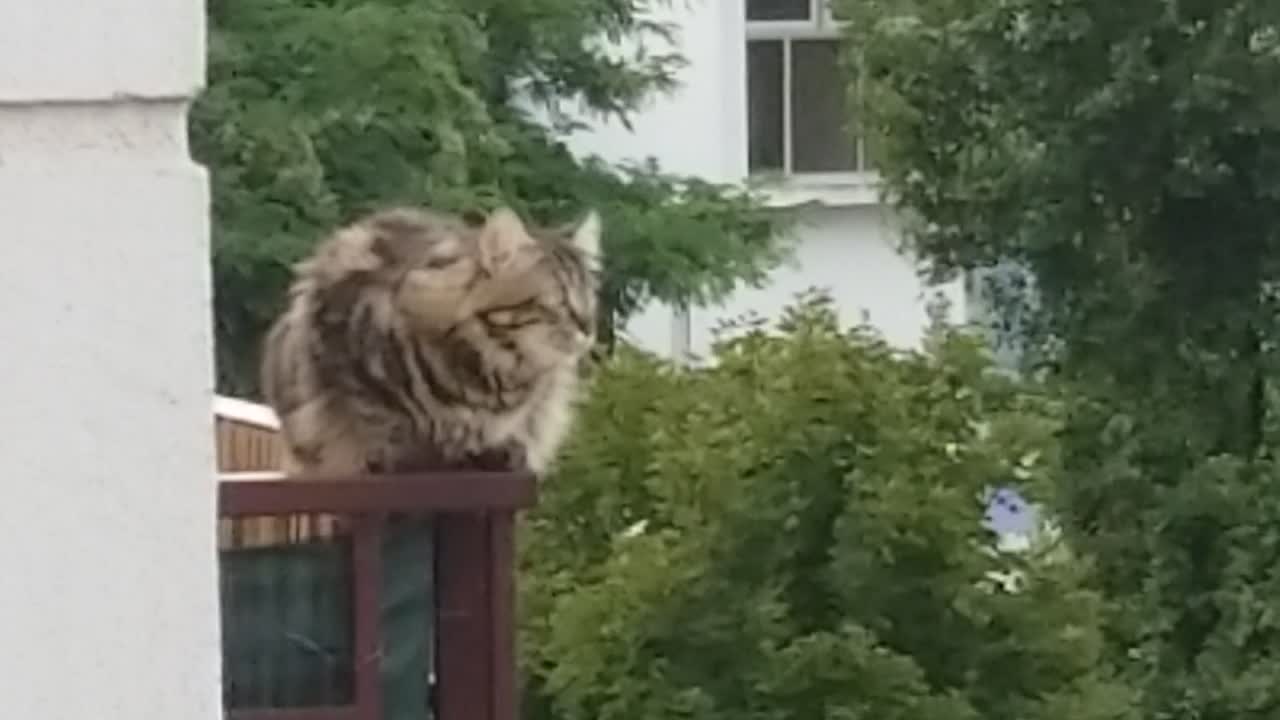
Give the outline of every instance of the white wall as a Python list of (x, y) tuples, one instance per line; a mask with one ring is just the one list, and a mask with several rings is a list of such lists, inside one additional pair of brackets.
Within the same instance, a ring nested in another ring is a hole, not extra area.
[(206, 177), (186, 151), (185, 106), (203, 77), (203, 5), (189, 0), (47, 0), (0, 3), (0, 214), (5, 226), (0, 248), (0, 460), (5, 476), (0, 485), (0, 575), (0, 639), (6, 660), (0, 662), (0, 691), (5, 717), (41, 720), (213, 720), (219, 716), (213, 436), (210, 417), (211, 357)]
[[(680, 87), (669, 95), (654, 100), (632, 118), (633, 133), (615, 121), (597, 122), (588, 130), (572, 135), (568, 142), (575, 151), (621, 161), (656, 157), (666, 171), (699, 176), (710, 181), (734, 182), (745, 176), (747, 170), (745, 61), (743, 0), (678, 0), (667, 5), (657, 3), (652, 17), (678, 25), (675, 48), (689, 60), (679, 77)], [(666, 52), (673, 48), (655, 44), (650, 47), (656, 52)]]
[[(838, 188), (794, 188), (786, 193), (786, 202), (807, 202), (828, 195), (839, 199), (834, 206), (806, 208), (800, 212), (802, 224), (797, 230), (795, 263), (774, 273), (769, 288), (741, 290), (719, 307), (691, 310), (689, 349), (699, 355), (707, 352), (716, 321), (751, 310), (770, 318), (794, 299), (794, 293), (814, 285), (830, 289), (846, 322), (860, 322), (863, 310), (889, 341), (902, 346), (916, 345), (926, 324), (925, 303), (933, 291), (921, 284), (911, 261), (897, 252), (898, 235), (886, 213), (873, 200), (876, 193), (862, 185)], [(622, 161), (655, 157), (666, 170), (720, 182), (740, 182), (747, 174), (746, 129), (745, 34), (743, 0), (686, 0), (662, 10), (658, 16), (679, 24), (678, 49), (690, 62), (680, 75), (681, 89), (650, 104), (633, 118), (634, 133), (616, 123), (594, 123), (591, 129), (571, 136), (568, 143), (577, 152)], [(630, 320), (624, 334), (648, 349), (668, 355), (681, 350), (681, 325), (672, 309), (655, 303)], [(963, 287), (955, 282), (943, 289), (953, 302), (952, 317), (963, 317)]]
[[(672, 308), (655, 302), (627, 322), (626, 338), (653, 352), (675, 357), (687, 352), (704, 358), (709, 352), (719, 322), (750, 313), (773, 319), (796, 300), (796, 295), (814, 287), (828, 291), (845, 326), (867, 321), (890, 343), (903, 348), (918, 347), (929, 322), (927, 306), (939, 293), (949, 302), (948, 317), (953, 322), (963, 322), (968, 309), (962, 281), (932, 287), (922, 282), (914, 262), (900, 250), (900, 235), (890, 211), (876, 203), (834, 207), (813, 207), (798, 211), (799, 225), (792, 233), (795, 241), (793, 257), (770, 275), (769, 283), (760, 288), (743, 287), (717, 305), (690, 309), (687, 327)], [(687, 328), (687, 338), (681, 338)]]
[(719, 306), (693, 309), (690, 314), (690, 351), (699, 356), (708, 353), (718, 321), (752, 311), (765, 317), (778, 317), (799, 293), (816, 286), (830, 293), (845, 326), (868, 321), (891, 343), (901, 347), (917, 347), (928, 324), (927, 304), (939, 290), (952, 304), (952, 317), (958, 317), (964, 302), (961, 284), (955, 282), (937, 290), (921, 284), (913, 264), (899, 252), (899, 235), (891, 214), (878, 204), (847, 207), (805, 209), (800, 217), (803, 225), (795, 230), (800, 241), (792, 261), (772, 273), (770, 285), (759, 289), (744, 288)]

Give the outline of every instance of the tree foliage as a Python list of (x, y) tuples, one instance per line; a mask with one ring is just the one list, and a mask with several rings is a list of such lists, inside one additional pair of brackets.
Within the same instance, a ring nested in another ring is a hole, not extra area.
[(266, 322), (279, 306), (291, 264), (329, 229), (378, 204), (419, 203), (471, 214), (505, 203), (543, 224), (573, 221), (588, 207), (598, 207), (605, 219), (607, 332), (648, 300), (699, 303), (722, 296), (740, 282), (757, 283), (782, 255), (779, 215), (765, 212), (748, 192), (664, 173), (651, 165), (611, 167), (596, 159), (576, 159), (558, 138), (579, 105), (601, 115), (625, 117), (644, 99), (674, 87), (681, 57), (642, 50), (624, 56), (608, 48), (602, 40), (660, 40), (672, 30), (653, 20), (644, 3), (624, 0), (265, 0), (242, 3), (213, 0), (209, 5), (209, 86), (192, 111), (193, 154), (212, 169), (215, 300), (220, 386), (229, 391), (252, 392), (258, 343)]
[[(1110, 596), (1110, 653), (1144, 684), (1152, 718), (1271, 718), (1280, 706), (1274, 606), (1280, 502), (1274, 456), (1277, 286), (1280, 263), (1280, 4), (1258, 0), (1042, 1), (860, 0), (843, 3), (851, 19), (849, 56), (862, 84), (864, 125), (874, 128), (888, 190), (914, 224), (910, 239), (938, 274), (1014, 261), (1034, 276), (1037, 301), (1029, 327), (1034, 359), (1050, 363), (1068, 398), (1064, 495), (1068, 529), (1098, 560), (1104, 589)], [(1028, 311), (1008, 302), (1005, 314)]]
[[(815, 296), (795, 305), (776, 328), (746, 327), (718, 347), (711, 368), (680, 370), (628, 351), (600, 370), (581, 416), (578, 433), (529, 521), (524, 547), (524, 638), (529, 717), (560, 720), (865, 718), (910, 720), (1134, 718), (1132, 694), (1107, 671), (1098, 623), (1099, 597), (1081, 583), (1089, 568), (1057, 545), (1023, 555), (994, 551), (992, 534), (980, 524), (984, 493), (1001, 482), (1020, 483), (1044, 502), (1057, 464), (1057, 405), (992, 372), (978, 344), (962, 337), (939, 338), (932, 353), (898, 354), (866, 329), (840, 330), (829, 301)], [(1021, 587), (1013, 592), (992, 578), (1016, 573)]]

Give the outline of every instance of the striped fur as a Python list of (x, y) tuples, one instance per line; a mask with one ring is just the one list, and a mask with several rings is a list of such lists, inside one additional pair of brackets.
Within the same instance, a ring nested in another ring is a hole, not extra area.
[(266, 337), (261, 381), (267, 401), (280, 416), (287, 451), (286, 472), (314, 474), (344, 474), (461, 465), (546, 471), (569, 426), (580, 361), (595, 339), (600, 227), (594, 212), (575, 228), (556, 231), (529, 230), (510, 210), (496, 210), (481, 226), (470, 225), (451, 215), (398, 207), (378, 212), (336, 232), (297, 268), (288, 306)]

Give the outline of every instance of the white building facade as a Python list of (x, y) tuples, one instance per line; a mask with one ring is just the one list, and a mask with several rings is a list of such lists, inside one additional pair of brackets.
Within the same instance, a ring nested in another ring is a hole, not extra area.
[(794, 210), (800, 222), (794, 229), (792, 261), (776, 270), (766, 288), (743, 288), (719, 306), (690, 309), (687, 313), (655, 304), (633, 319), (625, 331), (643, 347), (667, 356), (706, 355), (719, 321), (749, 312), (772, 318), (804, 289), (817, 286), (832, 293), (844, 324), (868, 321), (896, 346), (917, 346), (928, 323), (927, 307), (939, 293), (948, 300), (951, 320), (966, 318), (966, 297), (962, 281), (932, 288), (921, 281), (915, 261), (900, 250), (901, 235), (892, 212), (880, 202), (875, 174), (848, 108), (845, 77), (838, 66), (839, 27), (823, 0), (688, 0), (663, 9), (660, 15), (678, 28), (677, 49), (687, 60), (677, 92), (657, 99), (633, 118), (631, 132), (619, 124), (599, 124), (568, 139), (575, 151), (617, 161), (656, 158), (664, 170), (724, 183), (740, 183), (752, 178), (765, 183), (772, 206)]

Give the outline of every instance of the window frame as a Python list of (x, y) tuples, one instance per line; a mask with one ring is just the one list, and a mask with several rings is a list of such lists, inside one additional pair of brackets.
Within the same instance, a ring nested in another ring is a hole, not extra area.
[[(853, 137), (856, 167), (848, 170), (807, 172), (794, 170), (792, 77), (793, 67), (792, 43), (796, 41), (825, 40), (838, 40), (846, 23), (835, 18), (829, 0), (809, 0), (810, 18), (805, 20), (746, 20), (748, 0), (743, 1), (745, 35), (742, 48), (745, 55), (749, 43), (753, 41), (782, 41), (781, 123), (782, 127), (782, 168), (777, 170), (747, 170), (752, 178), (779, 178), (770, 184), (796, 184), (806, 186), (828, 186), (872, 185), (879, 174), (867, 163), (864, 133), (858, 133)], [(751, 149), (749, 144), (745, 151), (750, 155)]]

